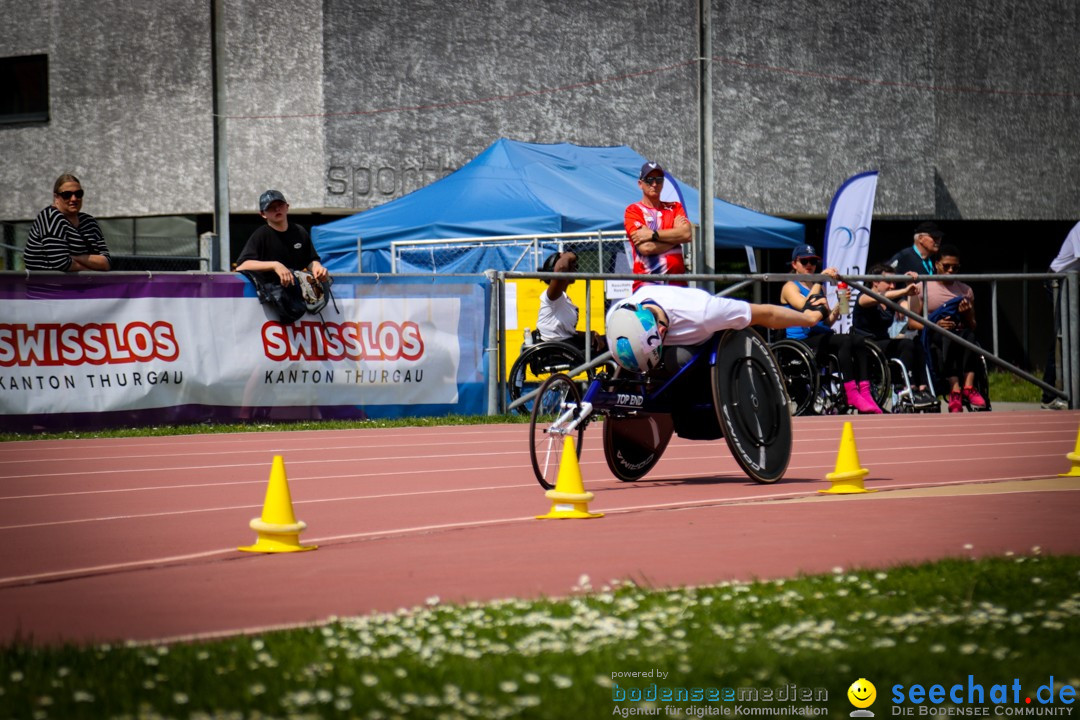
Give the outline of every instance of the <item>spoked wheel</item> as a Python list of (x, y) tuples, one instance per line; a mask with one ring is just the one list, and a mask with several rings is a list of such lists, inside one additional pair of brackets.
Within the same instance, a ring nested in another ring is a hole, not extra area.
[[(561, 373), (565, 373), (585, 363), (585, 358), (577, 348), (562, 342), (546, 342), (526, 348), (513, 364), (508, 374), (507, 388), (510, 402), (515, 401), (539, 387), (550, 376)], [(532, 401), (517, 406), (516, 411), (524, 415), (532, 412)], [(590, 370), (576, 377), (580, 382), (587, 383), (594, 376), (594, 370)]]
[[(530, 425), (530, 456), (535, 475), (540, 485), (549, 490), (555, 487), (563, 452), (569, 422), (579, 417), (581, 404), (581, 393), (577, 384), (564, 374), (557, 374), (547, 378), (541, 386), (533, 402)], [(580, 458), (585, 421), (570, 433), (576, 434), (575, 441), (576, 454)]]
[(869, 354), (867, 360), (867, 366), (872, 397), (877, 405), (884, 410), (892, 393), (891, 378), (891, 373), (888, 360), (882, 350), (872, 342), (868, 341), (864, 344)]
[(814, 399), (818, 397), (820, 374), (815, 360), (808, 347), (796, 340), (779, 340), (772, 345), (771, 350), (780, 368), (792, 406), (792, 414), (798, 416), (813, 412)]
[(758, 482), (771, 483), (781, 478), (788, 467), (792, 446), (792, 430), (790, 409), (783, 376), (765, 341), (751, 328), (738, 331), (727, 331), (720, 340), (711, 382), (713, 401), (725, 439), (736, 461), (751, 478)]

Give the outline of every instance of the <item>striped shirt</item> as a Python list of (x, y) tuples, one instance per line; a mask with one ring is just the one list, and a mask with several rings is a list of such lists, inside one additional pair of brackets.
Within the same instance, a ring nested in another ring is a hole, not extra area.
[(103, 255), (111, 263), (110, 255), (102, 231), (94, 218), (87, 213), (78, 213), (79, 227), (74, 227), (55, 206), (49, 206), (39, 213), (30, 229), (24, 254), (25, 266), (27, 270), (50, 270), (67, 271), (71, 265), (71, 257), (78, 255)]

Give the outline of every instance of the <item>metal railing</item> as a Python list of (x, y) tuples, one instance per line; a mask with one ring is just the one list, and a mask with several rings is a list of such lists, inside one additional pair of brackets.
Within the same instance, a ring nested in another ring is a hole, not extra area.
[[(852, 275), (840, 277), (854, 289), (867, 294), (900, 314), (919, 321), (932, 332), (948, 336), (955, 342), (984, 356), (987, 361), (1035, 385), (1049, 395), (1065, 399), (1071, 409), (1080, 409), (1080, 283), (1077, 272), (968, 275), (952, 274), (948, 280), (969, 283), (991, 283), (993, 349), (987, 350), (927, 321), (925, 304), (921, 316), (875, 292), (864, 283), (882, 279), (897, 282), (922, 282), (924, 297), (927, 282), (941, 282), (941, 276), (921, 275), (915, 277), (904, 275)], [(1055, 348), (1060, 348), (1057, 363), (1059, 388), (1049, 384), (1000, 357), (998, 346), (998, 283), (1055, 280), (1063, 294), (1061, 300), (1061, 324), (1055, 324)], [(488, 274), (497, 284), (495, 295), (497, 302), (492, 308), (492, 322), (497, 325), (497, 339), (505, 339), (505, 282), (509, 279), (544, 279), (563, 278), (588, 281), (640, 280), (641, 276), (632, 274), (500, 272)], [(797, 280), (827, 283), (833, 281), (827, 275), (766, 274), (680, 275), (677, 279), (693, 283), (733, 283), (716, 295), (726, 296), (751, 286), (759, 287), (764, 284)], [(511, 409), (531, 399), (533, 392), (506, 406), (506, 347), (498, 342), (497, 373), (489, 385), (489, 408), (495, 413)], [(592, 333), (591, 283), (586, 282), (585, 322), (586, 334)], [(602, 364), (610, 355), (594, 358), (586, 357), (586, 363), (570, 372), (575, 375)]]

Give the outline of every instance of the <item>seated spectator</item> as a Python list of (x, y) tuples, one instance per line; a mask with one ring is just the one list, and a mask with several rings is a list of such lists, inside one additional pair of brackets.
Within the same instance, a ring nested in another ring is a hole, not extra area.
[(321, 264), (319, 256), (312, 243), (309, 233), (301, 226), (289, 220), (288, 215), (289, 205), (281, 192), (276, 190), (267, 190), (260, 196), (259, 205), (260, 214), (267, 222), (252, 233), (237, 260), (236, 271), (253, 271), (275, 276), (283, 287), (291, 286), (294, 281), (293, 271), (307, 268), (316, 280), (325, 281), (328, 277), (328, 272)]
[(94, 218), (81, 210), (84, 194), (80, 181), (72, 174), (63, 174), (54, 182), (53, 203), (38, 214), (30, 229), (24, 254), (26, 270), (49, 270), (69, 272), (92, 271), (107, 271), (111, 269), (111, 258), (102, 231)]
[[(964, 400), (976, 409), (986, 408), (985, 400), (974, 386), (978, 357), (976, 353), (938, 333), (931, 333), (924, 339), (934, 354), (940, 358), (939, 374), (947, 380), (949, 386), (947, 398), (950, 412), (962, 412)], [(972, 343), (977, 343), (975, 332), (976, 324), (973, 292), (970, 286), (959, 281), (944, 280), (928, 283), (925, 301), (929, 321)], [(954, 245), (942, 245), (935, 263), (935, 274), (947, 276), (960, 272), (959, 251)]]
[[(585, 332), (576, 330), (579, 317), (579, 310), (566, 294), (566, 290), (575, 280), (557, 278), (543, 281), (549, 285), (546, 290), (541, 294), (537, 325), (541, 340), (566, 342), (579, 348), (585, 353)], [(572, 273), (577, 271), (577, 256), (573, 251), (555, 252), (546, 259), (541, 269), (541, 272)], [(592, 340), (592, 352), (594, 356), (606, 351), (606, 342), (602, 334), (593, 332), (591, 336)]]
[[(909, 371), (913, 394), (912, 401), (917, 405), (930, 405), (937, 401), (929, 392), (927, 384), (925, 356), (921, 342), (904, 336), (890, 337), (890, 330), (895, 326), (898, 314), (867, 294), (861, 294), (857, 299), (852, 314), (852, 324), (854, 333), (865, 335), (881, 348), (887, 357), (899, 359)], [(899, 304), (910, 296), (920, 294), (920, 285), (911, 283), (897, 289), (893, 282), (884, 279), (871, 281), (871, 290)], [(892, 267), (879, 262), (870, 268), (870, 274), (894, 275)], [(899, 314), (906, 324), (907, 318)]]
[[(825, 367), (830, 354), (835, 355), (839, 364), (839, 370), (845, 381), (843, 385), (848, 404), (860, 413), (877, 414), (883, 413), (871, 396), (865, 336), (835, 333), (831, 327), (839, 317), (839, 308), (830, 308), (821, 284), (817, 282), (787, 281), (781, 291), (782, 304), (799, 312), (806, 308), (820, 308), (829, 313), (827, 317), (810, 328), (792, 327), (786, 330), (787, 337), (798, 340), (806, 344), (813, 350), (820, 366)], [(792, 267), (797, 274), (817, 274), (821, 259), (811, 245), (803, 245), (794, 249), (792, 256)], [(836, 281), (839, 273), (833, 268), (826, 268), (820, 272)]]

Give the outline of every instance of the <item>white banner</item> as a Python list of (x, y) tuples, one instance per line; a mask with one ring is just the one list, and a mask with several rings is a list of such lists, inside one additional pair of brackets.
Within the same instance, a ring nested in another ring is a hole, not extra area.
[[(835, 267), (841, 275), (856, 274), (865, 274), (878, 175), (878, 171), (868, 171), (854, 176), (845, 181), (834, 195), (829, 211), (825, 229), (825, 267)], [(837, 332), (848, 332), (851, 324), (850, 314), (842, 317), (834, 327)], [(827, 291), (830, 305), (836, 305), (836, 285), (828, 284)]]
[(422, 296), (416, 297), (386, 296), (338, 299), (339, 315), (330, 306), (324, 311), (325, 325), (312, 315), (290, 326), (271, 321), (267, 310), (253, 297), (95, 297), (49, 300), (4, 300), (8, 316), (0, 324), (0, 416), (154, 410), (182, 406), (327, 408), (446, 404), (459, 402), (459, 382), (483, 382), (475, 367), (462, 367), (462, 298)]

